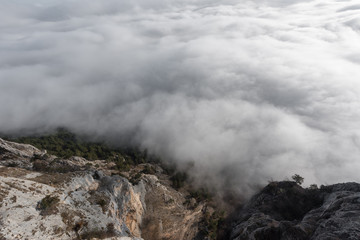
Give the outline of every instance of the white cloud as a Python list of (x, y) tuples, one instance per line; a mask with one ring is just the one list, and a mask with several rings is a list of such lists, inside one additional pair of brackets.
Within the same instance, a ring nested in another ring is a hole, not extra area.
[(360, 102), (359, 34), (360, 10), (355, 1), (250, 1), (238, 4), (231, 0), (220, 4), (216, 1), (92, 1), (18, 1), (0, 0), (0, 103), (0, 132), (10, 132), (44, 130), (65, 126), (79, 132), (86, 132), (115, 141), (133, 141), (157, 153), (182, 162), (195, 161), (194, 176), (201, 179), (210, 174), (219, 185), (231, 183), (244, 193), (255, 184), (264, 183), (270, 179), (282, 179), (295, 173), (303, 175), (308, 183), (330, 183), (340, 181), (359, 181), (358, 173)]

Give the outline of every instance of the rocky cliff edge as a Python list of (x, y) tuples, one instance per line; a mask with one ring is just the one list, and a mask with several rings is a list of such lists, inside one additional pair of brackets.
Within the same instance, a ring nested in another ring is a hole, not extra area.
[(356, 240), (360, 239), (360, 184), (356, 183), (345, 183), (326, 186), (322, 186), (318, 188), (305, 189), (294, 182), (284, 181), (286, 182), (272, 182), (250, 200), (244, 207), (234, 214), (234, 218), (228, 238), (234, 240), (339, 240)]
[[(146, 174), (141, 171), (144, 166), (137, 166), (125, 175), (111, 170), (112, 163), (101, 160), (91, 161), (78, 157), (63, 159), (51, 155), (30, 145), (14, 143), (0, 139), (0, 239), (134, 239), (193, 239), (200, 235), (199, 225), (206, 213), (206, 206), (202, 203), (189, 206), (188, 201), (182, 193), (173, 189), (167, 176), (163, 175), (161, 168), (157, 166), (152, 166), (157, 172), (153, 174)], [(128, 181), (135, 177), (135, 181)]]

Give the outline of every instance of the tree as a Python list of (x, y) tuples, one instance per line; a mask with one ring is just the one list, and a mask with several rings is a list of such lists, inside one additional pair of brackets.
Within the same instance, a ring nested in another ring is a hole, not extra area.
[(292, 176), (292, 179), (299, 185), (301, 185), (303, 183), (304, 179), (304, 178), (297, 174), (296, 174)]

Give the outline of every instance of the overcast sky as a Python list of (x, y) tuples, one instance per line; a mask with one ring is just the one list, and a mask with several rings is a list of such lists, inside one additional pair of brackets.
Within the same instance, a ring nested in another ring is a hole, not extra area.
[(252, 186), (272, 180), (282, 180), (296, 173), (305, 177), (306, 184), (314, 183), (323, 184), (346, 181), (360, 181), (360, 4), (355, 0), (267, 0), (239, 1), (185, 0), (0, 0), (0, 133), (46, 132), (60, 126), (67, 127), (78, 133), (85, 133), (117, 143), (132, 142), (157, 154), (175, 160), (180, 164), (194, 162), (193, 177), (221, 186), (233, 186), (242, 193), (251, 192)]

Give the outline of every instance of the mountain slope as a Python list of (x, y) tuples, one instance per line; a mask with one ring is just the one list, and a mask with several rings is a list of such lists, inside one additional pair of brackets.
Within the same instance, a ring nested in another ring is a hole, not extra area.
[[(102, 160), (89, 161), (80, 157), (73, 157), (66, 159), (58, 158), (30, 145), (14, 143), (0, 139), (0, 239), (89, 239), (93, 238), (130, 239), (204, 239), (206, 236), (201, 229), (205, 218), (212, 209), (206, 202), (198, 202), (194, 199), (190, 199), (186, 193), (173, 189), (169, 178), (158, 165), (142, 164), (135, 166), (128, 172), (120, 172), (114, 168), (115, 163)], [(151, 169), (153, 174), (145, 173)]]

